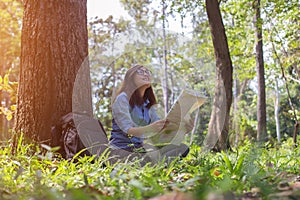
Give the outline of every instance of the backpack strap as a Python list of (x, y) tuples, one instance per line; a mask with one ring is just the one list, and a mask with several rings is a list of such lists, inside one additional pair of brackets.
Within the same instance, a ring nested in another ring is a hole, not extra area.
[(106, 136), (107, 138), (107, 134), (106, 131), (105, 131), (103, 126), (101, 122), (99, 121), (101, 120), (97, 120), (103, 132)]

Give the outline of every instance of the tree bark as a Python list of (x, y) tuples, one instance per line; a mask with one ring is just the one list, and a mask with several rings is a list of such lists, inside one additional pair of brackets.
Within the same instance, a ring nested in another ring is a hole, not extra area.
[(208, 129), (208, 135), (205, 142), (205, 146), (208, 148), (212, 148), (215, 147), (218, 151), (228, 149), (228, 135), (229, 127), (230, 109), (232, 102), (232, 86), (233, 82), (232, 73), (233, 70), (226, 36), (221, 14), (220, 11), (218, 0), (206, 0), (206, 9), (210, 26), (216, 62), (216, 77), (215, 94), (211, 116)]
[(255, 0), (254, 5), (255, 13), (254, 24), (255, 28), (256, 44), (256, 69), (257, 73), (258, 89), (257, 111), (257, 119), (258, 123), (257, 130), (257, 140), (261, 142), (266, 141), (267, 137), (266, 126), (266, 104), (265, 85), (264, 70), (263, 49), (262, 28), (262, 20), (260, 16), (260, 0)]
[[(63, 1), (49, 0), (25, 0), (21, 42), (21, 59), (17, 106), (15, 130), (23, 132), (28, 137), (35, 141), (46, 142), (50, 140), (50, 129), (59, 119), (63, 115), (74, 110), (78, 112), (87, 112), (91, 114), (92, 109), (90, 83), (88, 61), (88, 49), (87, 14), (86, 0), (67, 0)], [(76, 91), (74, 96), (74, 83), (76, 87)], [(81, 105), (82, 100), (85, 105)], [(80, 108), (75, 106), (80, 104)], [(76, 74), (80, 71), (81, 74)]]

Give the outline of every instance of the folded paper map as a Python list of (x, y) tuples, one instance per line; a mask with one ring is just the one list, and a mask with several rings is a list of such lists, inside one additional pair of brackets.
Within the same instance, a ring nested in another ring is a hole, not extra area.
[(175, 144), (179, 144), (183, 141), (186, 131), (187, 133), (186, 127), (186, 123), (190, 122), (192, 112), (198, 108), (206, 101), (206, 97), (202, 96), (193, 91), (188, 90), (184, 89), (180, 94), (165, 118), (169, 121), (169, 125), (164, 129), (160, 132), (149, 138), (149, 142), (153, 144), (166, 144), (170, 143)]

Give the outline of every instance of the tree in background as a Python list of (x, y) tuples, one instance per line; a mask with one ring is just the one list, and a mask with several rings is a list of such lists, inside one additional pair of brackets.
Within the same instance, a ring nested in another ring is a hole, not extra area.
[[(56, 123), (62, 115), (72, 111), (72, 98), (73, 88), (77, 74), (81, 66), (88, 70), (88, 64), (87, 59), (88, 53), (87, 14), (86, 0), (68, 0), (64, 1), (48, 0), (24, 0), (24, 11), (21, 44), (21, 53), (20, 74), (18, 94), (15, 131), (24, 131), (25, 136), (29, 137), (37, 141), (48, 141), (50, 137), (50, 127)], [(81, 90), (82, 94), (77, 93), (76, 97), (85, 98), (87, 107), (81, 109), (92, 113), (89, 83), (89, 71), (84, 83), (87, 84), (84, 90)]]
[(208, 134), (206, 143), (206, 147), (210, 148), (214, 147), (218, 150), (223, 150), (227, 149), (228, 145), (229, 120), (230, 116), (230, 109), (232, 101), (232, 64), (229, 52), (227, 40), (218, 1), (216, 0), (206, 0), (206, 8), (211, 31), (212, 39), (214, 47), (215, 56), (216, 62), (216, 77), (215, 91), (214, 102), (208, 129)]
[(265, 83), (265, 78), (263, 52), (263, 47), (262, 28), (262, 24), (263, 22), (261, 18), (260, 12), (261, 8), (260, 7), (261, 5), (260, 0), (256, 0), (254, 1), (254, 5), (255, 13), (254, 22), (256, 41), (255, 49), (256, 51), (256, 60), (257, 82), (258, 95), (257, 106), (257, 120), (258, 124), (257, 129), (257, 140), (260, 141), (266, 141), (267, 137), (266, 122), (266, 104)]

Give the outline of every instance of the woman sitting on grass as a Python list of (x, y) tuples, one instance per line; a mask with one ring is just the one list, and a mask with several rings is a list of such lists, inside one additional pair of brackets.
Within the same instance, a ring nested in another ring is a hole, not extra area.
[[(150, 71), (145, 67), (141, 65), (136, 65), (127, 71), (120, 89), (117, 93), (117, 97), (113, 100), (112, 109), (112, 130), (110, 140), (110, 146), (117, 151), (113, 153), (120, 156), (118, 158), (124, 158), (131, 155), (137, 155), (142, 159), (144, 163), (149, 162), (155, 163), (162, 160), (170, 161), (177, 157), (184, 157), (189, 153), (189, 149), (185, 144), (175, 145), (171, 144), (163, 147), (158, 148), (152, 145), (144, 143), (144, 139), (167, 129), (172, 129), (167, 120), (161, 120), (158, 116), (153, 105), (156, 105), (156, 99), (151, 84), (151, 80), (152, 76)], [(192, 125), (189, 127), (190, 131), (193, 127)]]

